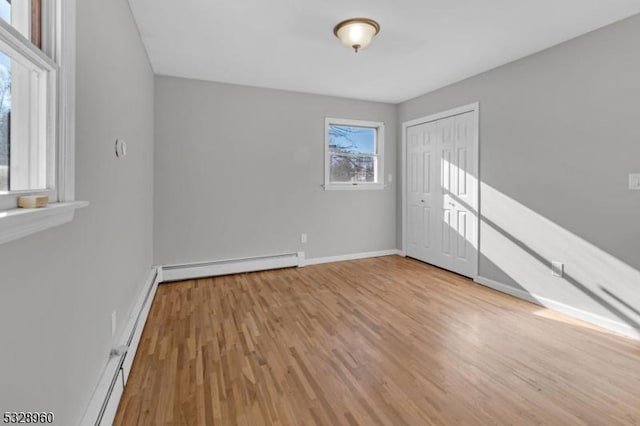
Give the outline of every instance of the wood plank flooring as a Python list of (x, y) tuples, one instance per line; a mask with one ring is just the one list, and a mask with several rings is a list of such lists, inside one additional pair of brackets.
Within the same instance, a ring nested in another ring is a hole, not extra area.
[(115, 425), (584, 425), (640, 425), (640, 342), (617, 336), (478, 285), (469, 280), (413, 260), (394, 256), (166, 284), (159, 287), (116, 419)]

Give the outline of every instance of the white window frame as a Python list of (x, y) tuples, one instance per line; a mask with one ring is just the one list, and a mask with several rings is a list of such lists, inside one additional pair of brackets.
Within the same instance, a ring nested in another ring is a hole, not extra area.
[[(71, 221), (77, 208), (86, 207), (89, 203), (75, 200), (75, 103), (76, 23), (76, 0), (48, 0), (42, 2), (44, 20), (42, 24), (43, 47), (42, 52), (31, 44), (29, 40), (8, 24), (0, 21), (0, 40), (16, 49), (23, 55), (46, 64), (54, 69), (55, 81), (53, 85), (57, 93), (57, 98), (50, 99), (54, 126), (51, 126), (47, 148), (51, 147), (51, 158), (55, 160), (50, 163), (47, 172), (52, 174), (46, 181), (53, 191), (28, 191), (12, 192), (0, 195), (0, 243), (4, 243)], [(49, 194), (49, 207), (36, 209), (17, 209), (17, 199), (18, 195)]]
[[(34, 91), (27, 85), (20, 87), (22, 95), (16, 98), (17, 86), (12, 87), (12, 99), (13, 107), (19, 103), (30, 109), (34, 104), (46, 107), (45, 128), (40, 128), (41, 122), (26, 122), (18, 121), (16, 126), (20, 132), (17, 139), (21, 140), (26, 139), (24, 143), (12, 149), (12, 158), (15, 151), (22, 151), (25, 158), (30, 162), (35, 161), (27, 153), (31, 150), (43, 148), (43, 153), (46, 159), (46, 176), (43, 176), (45, 183), (45, 187), (37, 190), (19, 190), (0, 195), (0, 210), (6, 210), (15, 206), (19, 195), (46, 195), (51, 199), (57, 199), (56, 182), (56, 139), (57, 99), (58, 65), (42, 51), (29, 43), (15, 28), (0, 19), (0, 48), (22, 65), (27, 73), (12, 74), (12, 79), (18, 78), (20, 83), (27, 83), (33, 78), (31, 72), (36, 71), (46, 78), (38, 83), (44, 83), (46, 92)], [(29, 135), (44, 133), (46, 146), (34, 145)], [(24, 178), (28, 181), (40, 180), (37, 176), (41, 171), (37, 167), (30, 167), (28, 176)]]
[[(336, 118), (325, 117), (325, 163), (324, 184), (323, 186), (325, 190), (380, 190), (384, 189), (384, 142), (385, 126), (384, 122)], [(375, 146), (376, 168), (375, 172), (376, 178), (376, 182), (330, 182), (330, 165), (331, 153), (329, 148), (330, 142), (329, 130), (332, 125), (368, 128), (372, 128), (376, 130), (376, 142)]]

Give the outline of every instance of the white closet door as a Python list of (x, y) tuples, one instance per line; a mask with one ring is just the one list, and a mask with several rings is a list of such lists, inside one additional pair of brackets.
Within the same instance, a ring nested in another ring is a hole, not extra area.
[(439, 120), (441, 136), (441, 142), (438, 146), (439, 160), (438, 165), (440, 174), (437, 203), (438, 205), (438, 222), (440, 245), (440, 249), (436, 258), (432, 259), (432, 263), (446, 269), (453, 270), (453, 264), (455, 233), (455, 215), (454, 206), (451, 202), (450, 194), (454, 186), (455, 169), (455, 165), (453, 164), (455, 151), (455, 123), (453, 118), (451, 117)]
[(477, 193), (478, 187), (476, 166), (477, 162), (476, 157), (474, 113), (470, 113), (454, 116), (455, 138), (452, 167), (452, 186), (449, 194), (455, 225), (455, 235), (453, 244), (453, 265), (452, 270), (462, 275), (471, 277), (475, 274), (477, 258)]
[(412, 257), (467, 276), (474, 276), (476, 260), (477, 223), (475, 209), (477, 184), (475, 166), (476, 162), (474, 113), (468, 113), (407, 127), (407, 255)]
[(408, 255), (419, 259), (432, 258), (436, 249), (434, 240), (436, 235), (434, 227), (436, 220), (433, 210), (435, 205), (437, 182), (437, 154), (435, 150), (435, 140), (439, 136), (437, 123), (425, 123), (425, 124), (408, 128), (408, 162), (409, 166), (408, 181), (408, 226), (411, 231), (408, 235), (407, 247)]

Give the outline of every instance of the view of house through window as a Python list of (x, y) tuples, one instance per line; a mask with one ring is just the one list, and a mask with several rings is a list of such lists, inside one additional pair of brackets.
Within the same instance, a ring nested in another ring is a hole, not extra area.
[(329, 140), (328, 144), (329, 154), (329, 183), (377, 183), (377, 128), (330, 124), (328, 130)]

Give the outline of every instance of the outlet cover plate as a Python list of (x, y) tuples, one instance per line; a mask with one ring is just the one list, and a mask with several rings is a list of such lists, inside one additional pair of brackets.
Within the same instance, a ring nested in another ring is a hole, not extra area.
[(116, 331), (117, 327), (117, 313), (114, 309), (114, 311), (112, 311), (111, 320), (111, 333), (112, 337), (115, 336)]
[(551, 274), (554, 276), (559, 277), (563, 277), (564, 271), (564, 267), (563, 263), (555, 261), (553, 261), (551, 267)]
[(629, 190), (640, 190), (640, 173), (632, 173), (630, 174), (629, 175)]

